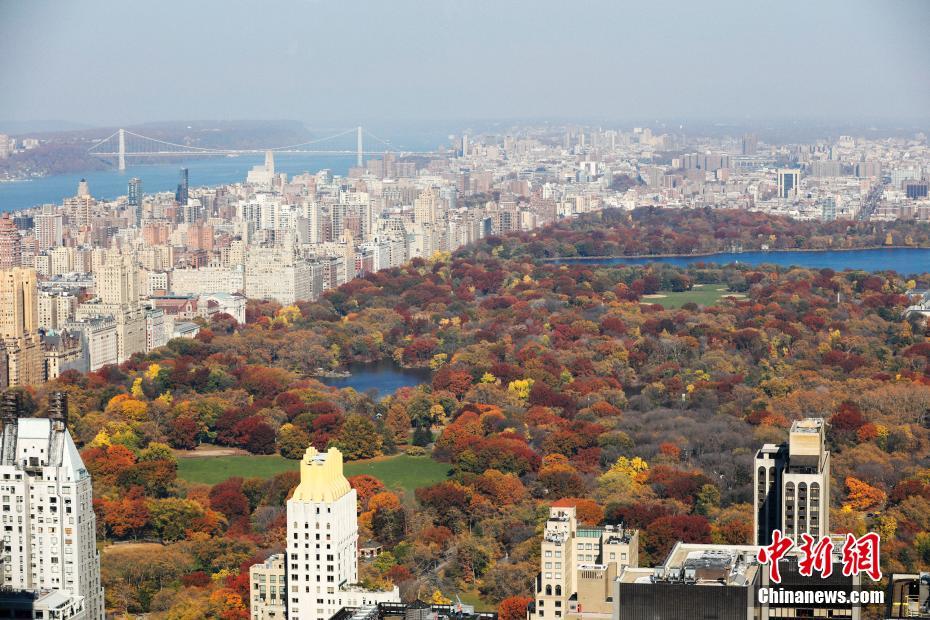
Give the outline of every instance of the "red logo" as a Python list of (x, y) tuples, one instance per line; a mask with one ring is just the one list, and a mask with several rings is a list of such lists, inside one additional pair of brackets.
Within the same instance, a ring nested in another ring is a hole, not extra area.
[(757, 558), (760, 563), (770, 565), (770, 579), (775, 583), (781, 583), (781, 578), (778, 566), (778, 561), (788, 553), (794, 546), (794, 542), (790, 539), (783, 536), (781, 530), (774, 530), (772, 538), (772, 542), (770, 545), (763, 547), (758, 551)]
[(804, 542), (799, 548), (803, 556), (799, 561), (799, 573), (804, 576), (811, 577), (815, 569), (821, 574), (822, 578), (828, 578), (833, 572), (832, 552), (834, 546), (830, 538), (826, 537), (822, 538), (814, 544), (815, 539), (807, 533), (800, 535)]
[[(877, 533), (871, 532), (857, 538), (852, 534), (847, 534), (842, 550), (842, 571), (844, 576), (853, 576), (864, 572), (874, 581), (879, 581), (882, 577), (879, 560), (880, 546), (880, 537)], [(806, 533), (801, 535), (802, 544), (796, 548), (801, 552), (798, 564), (800, 574), (809, 577), (816, 571), (825, 579), (833, 573), (833, 562), (832, 553), (835, 546), (829, 537), (823, 537), (818, 541)], [(774, 530), (771, 545), (761, 547), (756, 555), (760, 564), (768, 564), (770, 580), (774, 583), (781, 583), (781, 577), (778, 565), (778, 561), (787, 555), (795, 546), (794, 541), (784, 536), (780, 530)]]
[(846, 577), (864, 572), (874, 581), (879, 581), (882, 577), (879, 561), (880, 545), (880, 536), (876, 533), (870, 532), (857, 539), (852, 534), (848, 534), (842, 549), (843, 573)]

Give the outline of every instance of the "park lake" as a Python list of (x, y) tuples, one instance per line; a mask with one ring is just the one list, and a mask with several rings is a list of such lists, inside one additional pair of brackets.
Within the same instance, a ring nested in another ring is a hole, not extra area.
[(398, 389), (402, 387), (414, 387), (430, 380), (431, 371), (427, 369), (403, 368), (391, 360), (382, 360), (378, 362), (351, 364), (344, 369), (350, 374), (346, 376), (330, 377), (319, 377), (320, 381), (327, 385), (338, 388), (345, 388), (350, 387), (361, 393), (369, 393), (373, 390), (374, 399), (379, 400), (394, 393)]

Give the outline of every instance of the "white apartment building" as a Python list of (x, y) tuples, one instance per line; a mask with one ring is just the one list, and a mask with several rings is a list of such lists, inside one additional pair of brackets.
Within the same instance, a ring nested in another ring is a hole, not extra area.
[(104, 620), (104, 598), (100, 580), (100, 566), (95, 537), (95, 516), (92, 506), (92, 489), (90, 476), (66, 427), (67, 403), (63, 393), (55, 393), (48, 418), (19, 418), (19, 405), (10, 393), (5, 397), (2, 407), (3, 431), (0, 458), (0, 517), (3, 529), (2, 564), (2, 585), (9, 590), (59, 594), (54, 599), (77, 620)]
[[(287, 548), (281, 563), (275, 560), (282, 556), (273, 556), (265, 563), (254, 565), (251, 569), (250, 605), (252, 620), (270, 620), (281, 617), (272, 614), (280, 612), (280, 584), (287, 584), (284, 605), (287, 620), (327, 620), (343, 607), (355, 607), (385, 602), (400, 602), (399, 592), (396, 587), (388, 591), (369, 591), (355, 585), (358, 579), (358, 547), (357, 496), (344, 475), (342, 453), (334, 447), (321, 454), (312, 446), (307, 449), (300, 466), (301, 480), (287, 504)], [(278, 584), (276, 600), (272, 601), (271, 583)]]
[(274, 300), (284, 305), (290, 305), (299, 300), (313, 300), (311, 265), (304, 260), (295, 258), (286, 251), (279, 248), (251, 248), (246, 258), (245, 277), (245, 293), (248, 298)]
[(237, 265), (229, 268), (221, 267), (204, 267), (196, 269), (177, 269), (172, 272), (171, 285), (171, 292), (176, 295), (198, 295), (206, 293), (225, 293), (229, 294), (243, 291), (245, 287), (245, 273), (241, 266)]
[(90, 316), (74, 321), (68, 322), (63, 327), (72, 333), (80, 334), (82, 347), (84, 354), (87, 359), (87, 368), (91, 371), (96, 370), (107, 364), (116, 364), (118, 360), (118, 334), (116, 320), (110, 316)]
[(172, 329), (163, 309), (159, 308), (145, 308), (144, 313), (145, 339), (145, 351), (148, 352), (156, 348), (166, 345), (169, 340)]

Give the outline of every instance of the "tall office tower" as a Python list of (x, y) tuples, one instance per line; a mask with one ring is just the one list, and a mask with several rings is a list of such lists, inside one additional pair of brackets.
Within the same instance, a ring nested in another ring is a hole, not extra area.
[(44, 212), (34, 217), (35, 233), (37, 244), (37, 250), (42, 251), (62, 245), (63, 237), (63, 217), (60, 213), (56, 213), (54, 205), (47, 205), (48, 209)]
[(21, 265), (22, 245), (21, 238), (14, 222), (9, 213), (5, 213), (0, 219), (0, 269), (10, 269)]
[(800, 172), (796, 169), (779, 169), (777, 172), (777, 178), (778, 196), (781, 198), (789, 198), (795, 196), (798, 190)]
[(741, 142), (741, 155), (746, 156), (756, 155), (758, 144), (757, 135), (750, 133), (743, 135)]
[(6, 384), (12, 386), (22, 386), (41, 383), (44, 379), (43, 357), (38, 330), (37, 280), (35, 270), (30, 268), (15, 267), (7, 270), (0, 270), (0, 338), (7, 355), (7, 371)]
[(399, 602), (399, 592), (396, 587), (388, 591), (369, 591), (355, 585), (358, 578), (358, 535), (356, 493), (344, 476), (342, 454), (335, 447), (322, 454), (311, 446), (307, 448), (300, 465), (300, 482), (287, 503), (287, 545), (284, 562), (269, 562), (253, 566), (250, 573), (253, 580), (252, 617), (262, 620), (273, 616), (265, 610), (270, 602), (265, 596), (263, 583), (254, 583), (263, 575), (273, 583), (287, 583), (286, 613), (289, 620), (327, 620), (343, 607), (356, 607), (381, 602)]
[(180, 180), (176, 190), (175, 197), (176, 202), (182, 207), (186, 205), (189, 197), (189, 172), (188, 168), (180, 168)]
[(21, 409), (17, 393), (9, 392), (3, 396), (2, 411), (3, 432), (0, 447), (0, 515), (4, 527), (3, 590), (24, 594), (33, 613), (15, 617), (87, 620), (104, 620), (104, 594), (100, 579), (100, 566), (95, 537), (95, 516), (92, 506), (92, 481), (66, 426), (68, 413), (66, 395), (60, 391), (50, 395), (48, 418), (20, 418)]
[(461, 141), (461, 157), (469, 157), (469, 139), (468, 134), (463, 134)]
[(613, 583), (625, 566), (638, 567), (638, 531), (611, 526), (601, 527), (579, 526), (576, 520), (576, 509), (570, 500), (562, 500), (551, 506), (541, 545), (540, 573), (535, 581), (535, 600), (530, 607), (530, 620), (550, 618), (578, 620), (582, 618), (609, 618), (612, 611)]
[(829, 534), (830, 469), (830, 454), (825, 445), (825, 424), (823, 418), (809, 418), (792, 423), (787, 444), (765, 444), (756, 454), (754, 466), (754, 543), (762, 545), (770, 544), (773, 530), (779, 529), (786, 536), (796, 539), (803, 533), (807, 533), (816, 539)]
[(128, 186), (127, 197), (128, 204), (132, 209), (134, 213), (136, 226), (141, 226), (142, 218), (142, 183), (141, 179), (135, 177), (129, 180)]

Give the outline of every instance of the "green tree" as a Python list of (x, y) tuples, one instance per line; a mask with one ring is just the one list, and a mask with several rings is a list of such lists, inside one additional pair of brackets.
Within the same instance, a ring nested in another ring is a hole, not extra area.
[(310, 443), (310, 438), (307, 433), (295, 425), (290, 423), (286, 423), (280, 427), (278, 434), (277, 441), (278, 449), (281, 455), (289, 459), (301, 459)]
[(149, 504), (150, 519), (155, 533), (164, 541), (176, 541), (184, 539), (186, 535), (186, 528), (190, 526), (191, 522), (204, 516), (204, 509), (196, 502), (189, 500), (177, 498), (167, 498), (153, 501)]
[(374, 457), (380, 455), (383, 444), (383, 440), (372, 421), (361, 416), (354, 415), (347, 418), (335, 439), (329, 444), (339, 449), (347, 460), (354, 460)]

